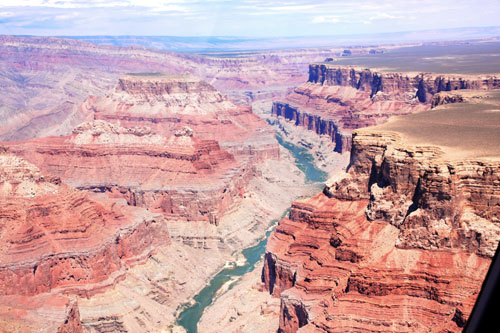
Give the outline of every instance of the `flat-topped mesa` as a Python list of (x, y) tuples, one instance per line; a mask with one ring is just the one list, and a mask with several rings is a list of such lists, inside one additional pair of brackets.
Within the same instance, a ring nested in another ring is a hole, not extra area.
[(211, 85), (189, 73), (176, 74), (156, 73), (130, 73), (122, 76), (119, 80), (114, 93), (115, 97), (121, 97), (128, 101), (132, 98), (136, 104), (152, 104), (160, 102), (175, 109), (178, 112), (182, 112), (181, 107), (190, 107), (192, 101), (188, 96), (198, 96), (197, 103), (218, 103), (227, 102), (227, 99)]
[(385, 124), (356, 130), (354, 134), (350, 165), (347, 172), (329, 180), (323, 192), (312, 198), (294, 202), (289, 217), (282, 220), (269, 239), (262, 278), (271, 294), (281, 297), (280, 331), (293, 332), (302, 327), (320, 332), (375, 331), (421, 332), (433, 329), (440, 331), (461, 331), (471, 311), (500, 238), (500, 92), (475, 92), (483, 98), (467, 102), (438, 106), (431, 112), (421, 112), (394, 118)]
[(298, 126), (303, 126), (321, 135), (328, 135), (336, 145), (335, 151), (340, 152), (350, 151), (352, 131), (358, 128), (384, 123), (393, 115), (402, 115), (429, 109), (434, 95), (442, 91), (451, 91), (465, 89), (476, 89), (487, 90), (500, 89), (500, 79), (493, 76), (442, 75), (410, 73), (394, 73), (376, 72), (369, 69), (361, 69), (319, 63), (310, 65), (308, 82), (298, 87), (283, 101), (274, 103), (272, 113), (294, 122)]
[[(169, 244), (170, 240), (162, 215), (150, 213), (143, 209), (118, 205), (114, 202), (100, 199), (98, 203), (87, 194), (64, 185), (40, 176), (37, 168), (15, 156), (4, 153), (0, 157), (0, 167), (2, 174), (0, 181), (0, 203), (2, 207), (0, 218), (0, 297), (7, 295), (35, 295), (57, 289), (69, 293), (90, 293), (106, 285), (113, 284), (123, 268), (141, 260), (149, 255), (156, 245)], [(29, 187), (28, 181), (32, 185), (33, 193), (18, 189)], [(17, 187), (17, 190), (4, 190)]]
[(197, 138), (204, 140), (215, 140), (239, 159), (244, 158), (247, 162), (279, 157), (279, 149), (274, 137), (272, 130), (266, 127), (264, 121), (252, 113), (251, 108), (237, 106), (207, 83), (189, 74), (170, 75), (169, 74), (129, 74), (122, 77), (116, 88), (102, 98), (91, 97), (82, 106), (82, 113), (92, 113), (95, 119), (102, 120), (128, 128), (137, 127), (149, 127), (156, 133), (166, 137), (173, 136), (186, 125), (194, 131)]
[(43, 173), (55, 177), (60, 177), (62, 181), (75, 187), (96, 192), (104, 192), (115, 198), (124, 198), (129, 205), (144, 207), (152, 211), (179, 218), (198, 219), (216, 222), (218, 217), (238, 201), (251, 177), (252, 169), (241, 164), (214, 140), (200, 140), (193, 134), (193, 130), (186, 126), (169, 138), (155, 134), (149, 128), (125, 128), (98, 120), (79, 125), (69, 137), (52, 137), (4, 144), (10, 152), (23, 157), (38, 166)]

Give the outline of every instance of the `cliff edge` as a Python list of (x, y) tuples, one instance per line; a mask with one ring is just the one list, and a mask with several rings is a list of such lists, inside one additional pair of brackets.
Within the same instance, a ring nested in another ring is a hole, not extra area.
[(311, 198), (294, 202), (289, 217), (282, 220), (269, 239), (262, 277), (268, 291), (281, 299), (280, 332), (295, 332), (396, 331), (403, 332), (440, 331), (461, 331), (471, 311), (500, 238), (500, 142), (500, 94), (496, 92), (479, 92), (483, 97), (479, 101), (442, 105), (433, 110), (395, 118), (383, 125), (361, 129), (354, 132), (350, 164), (347, 172), (329, 180), (323, 192)]
[(408, 114), (429, 109), (440, 101), (433, 101), (435, 95), (441, 92), (464, 90), (491, 90), (500, 89), (500, 80), (494, 76), (452, 75), (438, 75), (426, 73), (399, 73), (379, 72), (368, 69), (338, 66), (333, 64), (316, 63), (309, 66), (309, 78), (307, 82), (294, 89), (283, 101), (275, 102), (272, 109), (273, 115), (282, 117), (319, 134), (329, 136), (335, 145), (335, 151), (341, 153), (351, 150), (351, 135), (353, 130), (386, 122), (389, 117)]

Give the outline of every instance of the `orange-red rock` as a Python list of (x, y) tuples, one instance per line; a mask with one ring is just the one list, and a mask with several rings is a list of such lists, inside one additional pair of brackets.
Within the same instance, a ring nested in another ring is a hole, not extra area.
[(190, 72), (200, 77), (235, 100), (247, 104), (257, 99), (283, 95), (292, 87), (307, 79), (307, 66), (310, 62), (319, 61), (340, 51), (331, 49), (266, 51), (260, 53), (234, 57), (215, 57), (181, 53), (175, 53), (140, 47), (118, 47), (107, 45), (97, 45), (82, 41), (50, 37), (34, 37), (0, 36), (0, 68), (4, 74), (0, 79), (2, 88), (3, 122), (0, 131), (0, 140), (19, 140), (52, 135), (68, 135), (74, 127), (80, 123), (78, 107), (87, 96), (92, 95), (102, 96), (106, 91), (115, 86), (116, 82), (123, 73), (136, 72), (167, 72), (171, 73)]
[(223, 148), (227, 149), (238, 157), (243, 156), (253, 159), (262, 159), (278, 157), (278, 147), (274, 139), (274, 134), (259, 117), (253, 114), (250, 107), (243, 107), (235, 105), (213, 87), (198, 78), (186, 73), (177, 75), (156, 74), (123, 75), (116, 88), (104, 97), (94, 100), (87, 105), (95, 114), (95, 118), (118, 124), (125, 127), (149, 126), (157, 133), (166, 136), (172, 135), (185, 126), (189, 126), (197, 137), (204, 140), (217, 140)]
[(124, 272), (125, 268), (142, 261), (153, 253), (156, 246), (170, 244), (170, 238), (162, 215), (150, 213), (144, 209), (120, 205), (104, 197), (94, 198), (85, 192), (79, 191), (61, 183), (59, 178), (42, 175), (38, 168), (18, 157), (1, 150), (0, 157), (0, 273), (0, 330), (13, 331), (33, 331), (42, 327), (48, 331), (67, 332), (82, 332), (77, 305), (61, 294), (74, 294), (91, 295), (106, 286), (114, 284)]
[[(429, 109), (433, 97), (437, 92), (465, 89), (474, 89), (491, 90), (500, 88), (500, 79), (492, 76), (479, 77), (475, 76), (443, 76), (427, 74), (403, 73), (379, 73), (370, 70), (336, 66), (331, 64), (311, 64), (309, 68), (309, 79), (307, 83), (301, 85), (288, 95), (284, 101), (274, 103), (272, 113), (292, 121), (298, 126), (303, 126), (321, 135), (328, 135), (336, 145), (335, 150), (339, 152), (349, 151), (351, 146), (351, 134), (354, 129), (384, 123), (392, 116), (401, 115)], [(432, 105), (437, 105), (438, 101), (434, 101)]]
[(60, 183), (60, 179), (43, 176), (35, 166), (15, 156), (4, 153), (0, 155), (0, 200), (2, 208), (0, 219), (0, 228), (2, 244), (0, 252), (0, 278), (1, 284), (0, 295), (32, 295), (58, 288), (72, 289), (82, 285), (104, 282), (112, 273), (121, 269), (125, 262), (134, 262), (152, 251), (155, 244), (168, 244), (169, 238), (161, 215), (149, 213), (143, 209), (118, 205), (112, 201), (99, 199), (98, 203), (87, 194)]
[(82, 104), (80, 114), (84, 114), (89, 121), (76, 127), (71, 135), (5, 143), (9, 150), (39, 166), (44, 174), (59, 177), (66, 183), (81, 189), (108, 193), (111, 197), (124, 198), (129, 205), (140, 206), (178, 218), (204, 220), (214, 223), (242, 196), (248, 183), (253, 176), (253, 164), (266, 159), (279, 157), (279, 149), (271, 129), (247, 107), (238, 107), (207, 83), (189, 74), (170, 75), (153, 73), (149, 74), (125, 75), (120, 79), (116, 88), (103, 98), (92, 97)]
[(5, 332), (30, 332), (41, 331), (63, 333), (84, 333), (79, 316), (78, 304), (66, 297), (48, 294), (36, 295), (38, 296), (29, 297), (16, 295), (0, 296), (0, 331)]
[(262, 277), (270, 293), (281, 298), (280, 328), (281, 332), (309, 332), (382, 331), (419, 332), (433, 330), (438, 332), (461, 331), (471, 311), (500, 238), (500, 153), (498, 142), (500, 130), (498, 109), (499, 93), (487, 93), (481, 102), (442, 105), (431, 112), (423, 112), (397, 118), (383, 125), (357, 130), (354, 135), (349, 171), (330, 180), (322, 193), (312, 198), (293, 203), (289, 218), (283, 219), (269, 240)]
[(252, 170), (246, 170), (226, 151), (221, 149), (215, 140), (200, 140), (193, 136), (192, 130), (186, 127), (169, 137), (153, 134), (149, 128), (124, 128), (99, 120), (79, 125), (70, 136), (45, 138), (6, 144), (9, 151), (25, 158), (40, 167), (44, 174), (59, 177), (66, 183), (81, 189), (106, 193), (111, 197), (124, 198), (129, 205), (144, 207), (154, 212), (159, 212), (172, 216), (208, 220), (216, 223), (218, 215), (223, 213), (243, 192), (246, 181), (250, 176)]

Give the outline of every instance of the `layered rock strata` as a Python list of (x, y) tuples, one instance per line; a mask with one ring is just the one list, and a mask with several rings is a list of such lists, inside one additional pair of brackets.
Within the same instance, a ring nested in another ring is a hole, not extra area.
[[(258, 177), (252, 178), (240, 202), (220, 218), (218, 225), (195, 221), (185, 222), (168, 221), (169, 231), (173, 241), (170, 246), (157, 248), (157, 253), (149, 258), (144, 265), (137, 265), (128, 270), (125, 278), (113, 287), (91, 297), (78, 299), (82, 324), (89, 332), (114, 331), (119, 330), (133, 332), (149, 331), (158, 332), (164, 330), (169, 332), (186, 302), (189, 302), (228, 261), (233, 262), (235, 253), (258, 242), (269, 227), (269, 223), (273, 218), (278, 218), (289, 205), (292, 199), (312, 191), (303, 184), (303, 173), (293, 165), (293, 159), (283, 152), (281, 160), (269, 160), (257, 165)], [(290, 170), (286, 174), (282, 170)]]
[(0, 86), (2, 86), (2, 105), (0, 109), (3, 121), (0, 131), (0, 140), (21, 140), (52, 135), (68, 135), (74, 127), (80, 123), (78, 106), (90, 95), (102, 96), (105, 92), (114, 87), (121, 74), (129, 72), (166, 72), (175, 73), (187, 71), (195, 74), (229, 95), (235, 100), (248, 103), (255, 99), (282, 96), (291, 88), (307, 79), (307, 66), (310, 62), (319, 61), (339, 50), (326, 49), (269, 51), (236, 57), (212, 57), (181, 53), (174, 53), (140, 47), (118, 47), (107, 45), (97, 45), (81, 41), (50, 37), (34, 37), (0, 36)]
[(281, 299), (280, 332), (295, 332), (396, 331), (404, 332), (439, 331), (461, 331), (471, 311), (500, 238), (500, 167), (498, 93), (492, 93), (479, 104), (465, 103), (440, 106), (430, 113), (424, 112), (398, 118), (380, 126), (358, 130), (354, 134), (349, 171), (331, 179), (319, 195), (293, 203), (289, 218), (283, 219), (269, 240), (262, 276), (268, 291)]
[(118, 205), (111, 201), (99, 200), (100, 204), (92, 199), (84, 192), (78, 191), (60, 183), (60, 179), (43, 176), (35, 166), (15, 156), (3, 153), (0, 157), (2, 171), (0, 175), (2, 208), (1, 225), (2, 239), (5, 243), (0, 253), (1, 257), (0, 278), (2, 282), (1, 295), (33, 295), (52, 290), (56, 287), (70, 289), (82, 284), (98, 283), (107, 279), (111, 273), (120, 269), (124, 262), (131, 262), (152, 251), (155, 244), (168, 244), (169, 238), (165, 228), (162, 232), (162, 217), (140, 209)]
[(173, 135), (185, 126), (189, 126), (194, 132), (198, 138), (205, 140), (217, 140), (222, 147), (227, 149), (237, 157), (244, 156), (253, 160), (260, 160), (278, 157), (278, 149), (272, 131), (266, 127), (264, 122), (254, 115), (250, 107), (244, 107), (235, 105), (209, 84), (187, 73), (175, 75), (154, 74), (136, 74), (123, 76), (115, 89), (104, 97), (92, 100), (87, 106), (94, 114), (94, 118), (118, 124), (124, 127), (135, 127), (146, 126), (152, 128), (155, 132), (165, 136)]
[(106, 286), (114, 285), (123, 273), (124, 268), (141, 262), (151, 254), (156, 246), (169, 245), (170, 239), (163, 217), (137, 208), (118, 205), (113, 201), (101, 198), (97, 201), (84, 192), (79, 191), (61, 183), (60, 179), (42, 175), (37, 167), (3, 150), (0, 154), (0, 201), (2, 208), (0, 216), (0, 240), (2, 244), (0, 252), (0, 327), (12, 330), (30, 331), (41, 327), (46, 324), (59, 332), (82, 331), (77, 305), (67, 297), (59, 296), (63, 293), (91, 295)]
[(124, 199), (128, 205), (144, 207), (153, 212), (159, 212), (172, 218), (203, 220), (213, 223), (244, 193), (244, 187), (252, 173), (252, 169), (247, 169), (237, 162), (231, 154), (220, 148), (216, 141), (197, 139), (190, 128), (186, 127), (175, 132), (173, 136), (167, 137), (154, 134), (150, 128), (125, 128), (100, 120), (80, 124), (70, 136), (38, 139), (5, 144), (9, 151), (20, 156), (39, 166), (44, 174), (59, 177), (66, 183), (77, 188), (107, 194), (111, 197)]
[(378, 92), (401, 94), (414, 93), (420, 102), (430, 102), (434, 94), (443, 91), (449, 91), (466, 89), (477, 90), (491, 90), (500, 88), (500, 79), (494, 76), (488, 75), (483, 76), (463, 75), (445, 75), (425, 73), (390, 73), (378, 72), (368, 69), (364, 69), (349, 67), (339, 67), (334, 65), (324, 64), (311, 64), (309, 67), (309, 77), (308, 82), (330, 86), (347, 86), (360, 90), (370, 92), (370, 96), (375, 96)]
[(90, 97), (81, 106), (81, 114), (89, 121), (76, 127), (71, 135), (6, 143), (10, 151), (23, 157), (40, 167), (45, 174), (59, 177), (65, 182), (77, 188), (106, 193), (115, 198), (124, 198), (129, 205), (140, 206), (176, 219), (201, 220), (214, 223), (242, 197), (245, 186), (253, 176), (255, 164), (260, 161), (279, 158), (279, 150), (272, 131), (247, 107), (238, 107), (207, 83), (189, 74), (171, 74), (152, 73), (123, 75), (115, 89), (103, 98)]
[(429, 109), (431, 105), (435, 106), (439, 101), (432, 102), (434, 95), (442, 91), (451, 91), (464, 89), (491, 90), (500, 88), (500, 79), (493, 76), (460, 76), (405, 73), (383, 73), (370, 70), (336, 66), (331, 64), (310, 64), (309, 69), (309, 78), (308, 82), (298, 87), (281, 102), (275, 102), (272, 109), (272, 113), (277, 116), (281, 116), (320, 135), (327, 135), (335, 144), (335, 151), (340, 152), (349, 151), (351, 146), (351, 134), (354, 129), (384, 123), (392, 116), (406, 114)]
[(49, 294), (43, 294), (30, 297), (16, 295), (0, 296), (0, 331), (5, 332), (35, 332), (80, 333), (84, 332), (81, 322), (77, 302), (71, 300), (64, 296), (57, 296)]

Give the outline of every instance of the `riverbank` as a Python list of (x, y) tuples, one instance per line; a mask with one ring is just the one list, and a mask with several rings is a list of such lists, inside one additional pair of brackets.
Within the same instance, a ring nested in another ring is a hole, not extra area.
[[(182, 325), (188, 332), (216, 332), (215, 328), (224, 327), (227, 332), (248, 331), (265, 331), (265, 327), (277, 327), (269, 323), (278, 320), (279, 300), (273, 299), (267, 292), (262, 291), (260, 279), (260, 269), (267, 242), (267, 238), (278, 221), (271, 222), (272, 228), (266, 233), (266, 237), (256, 245), (243, 251), (249, 250), (253, 255), (252, 260), (248, 260), (245, 266), (225, 269), (216, 276), (195, 298), (197, 304), (186, 309), (180, 314), (178, 323)], [(304, 172), (307, 186), (311, 186), (319, 192), (323, 182), (327, 180), (328, 174), (316, 167), (314, 158), (303, 148), (286, 141), (278, 134), (278, 142), (291, 153), (297, 167)], [(199, 326), (194, 324), (199, 320)]]
[(329, 178), (340, 171), (345, 169), (349, 162), (350, 152), (342, 154), (334, 152), (335, 146), (332, 142), (330, 137), (323, 135), (319, 135), (301, 126), (295, 126), (293, 122), (282, 117), (277, 117), (271, 114), (272, 102), (266, 101), (260, 101), (253, 103), (252, 107), (255, 113), (269, 124), (276, 131), (278, 140), (290, 143), (307, 152), (313, 159), (315, 167), (320, 170), (327, 173)]

